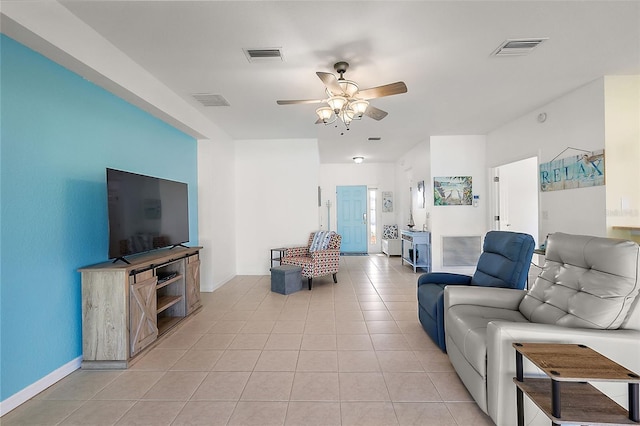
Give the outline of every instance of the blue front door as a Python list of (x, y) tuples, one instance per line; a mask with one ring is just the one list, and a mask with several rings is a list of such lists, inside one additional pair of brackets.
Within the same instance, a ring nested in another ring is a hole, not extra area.
[(367, 186), (338, 186), (336, 193), (337, 205), (336, 209), (338, 233), (342, 236), (341, 248), (341, 252), (348, 253), (368, 253), (367, 232), (367, 219), (366, 215), (367, 207)]

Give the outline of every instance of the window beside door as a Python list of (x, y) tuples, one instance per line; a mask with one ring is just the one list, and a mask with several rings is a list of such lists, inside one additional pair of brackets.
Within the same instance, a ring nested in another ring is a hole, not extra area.
[(377, 197), (377, 189), (369, 189), (369, 198), (368, 202), (369, 208), (369, 244), (373, 245), (377, 244), (377, 219), (376, 215)]

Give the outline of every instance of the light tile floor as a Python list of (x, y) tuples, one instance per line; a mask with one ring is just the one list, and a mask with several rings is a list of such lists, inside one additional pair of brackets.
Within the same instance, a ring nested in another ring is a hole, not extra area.
[(126, 371), (100, 371), (78, 370), (2, 418), (2, 425), (365, 425), (492, 425), (491, 420), (479, 410), (451, 367), (448, 358), (428, 338), (417, 321), (416, 281), (419, 276), (397, 258), (375, 255), (342, 257), (336, 285), (329, 276), (315, 279), (312, 291), (304, 290), (286, 296), (270, 292), (270, 276), (238, 276), (214, 292), (202, 294), (203, 310), (187, 320)]

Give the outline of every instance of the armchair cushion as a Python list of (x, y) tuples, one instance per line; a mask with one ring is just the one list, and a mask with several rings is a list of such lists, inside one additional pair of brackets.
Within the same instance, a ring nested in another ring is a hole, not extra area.
[(456, 320), (450, 324), (446, 324), (446, 329), (447, 337), (456, 342), (461, 342), (461, 344), (457, 344), (458, 348), (462, 353), (465, 358), (478, 374), (484, 376), (486, 375), (486, 342), (487, 324), (494, 321), (523, 322), (528, 322), (526, 319), (519, 311), (502, 308), (492, 307), (480, 307), (473, 305), (460, 305), (455, 308), (455, 316)]
[(483, 252), (479, 259), (476, 271), (473, 277), (461, 274), (445, 273), (431, 273), (423, 274), (418, 280), (417, 296), (418, 300), (418, 313), (419, 319), (424, 329), (441, 350), (446, 351), (446, 346), (444, 322), (444, 288), (448, 285), (456, 285), (489, 287), (524, 288), (527, 277), (535, 242), (530, 235), (521, 233), (497, 231), (492, 231), (486, 234), (483, 246)]
[(339, 268), (341, 236), (333, 231), (325, 234), (322, 238), (328, 238), (327, 249), (322, 250), (310, 251), (310, 249), (317, 233), (311, 233), (308, 241), (308, 245), (304, 247), (298, 247), (288, 248), (285, 252), (280, 264), (300, 266), (302, 269), (302, 276), (307, 278), (309, 282), (309, 289), (311, 289), (311, 280), (316, 277), (333, 274), (334, 282), (338, 282), (336, 276)]

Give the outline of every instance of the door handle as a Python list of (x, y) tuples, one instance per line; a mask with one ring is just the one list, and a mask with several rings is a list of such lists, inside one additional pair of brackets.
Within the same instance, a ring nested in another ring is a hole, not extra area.
[(367, 221), (366, 217), (366, 213), (363, 213), (363, 224), (365, 224), (366, 226)]

